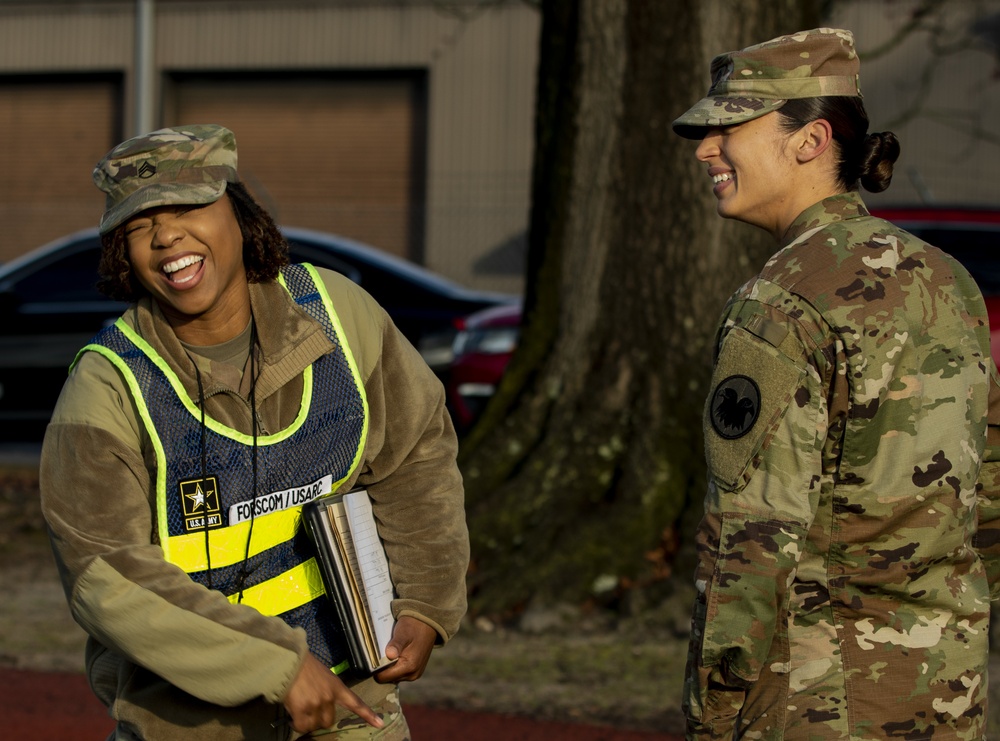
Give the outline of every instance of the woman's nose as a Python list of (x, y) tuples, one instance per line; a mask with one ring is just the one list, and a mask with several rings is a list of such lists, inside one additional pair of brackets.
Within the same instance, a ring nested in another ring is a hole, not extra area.
[(718, 155), (720, 151), (719, 145), (720, 133), (718, 129), (709, 129), (701, 141), (696, 149), (696, 158), (700, 161), (704, 162)]
[(170, 215), (165, 214), (155, 218), (153, 226), (153, 235), (152, 244), (154, 248), (164, 248), (172, 246), (183, 238), (183, 232), (177, 219)]

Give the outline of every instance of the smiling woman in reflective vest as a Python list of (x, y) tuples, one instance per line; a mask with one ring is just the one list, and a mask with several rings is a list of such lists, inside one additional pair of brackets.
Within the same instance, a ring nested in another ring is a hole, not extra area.
[[(155, 131), (116, 146), (95, 168), (94, 179), (108, 199), (103, 219), (102, 291), (133, 303), (122, 317), (81, 350), (64, 388), (43, 444), (41, 475), (43, 507), (72, 614), (88, 634), (87, 667), (92, 688), (118, 723), (113, 739), (275, 739), (329, 733), (331, 738), (409, 738), (396, 683), (421, 676), (433, 647), (450, 639), (464, 613), (468, 544), (456, 442), (438, 381), (372, 298), (343, 276), (307, 265), (287, 265), (287, 246), (271, 219), (238, 180), (234, 134), (219, 125), (193, 125)], [(345, 638), (328, 599), (301, 518), (301, 505), (321, 495), (361, 486), (368, 490), (395, 586), (393, 637), (385, 653), (396, 662), (369, 679), (351, 670)]]

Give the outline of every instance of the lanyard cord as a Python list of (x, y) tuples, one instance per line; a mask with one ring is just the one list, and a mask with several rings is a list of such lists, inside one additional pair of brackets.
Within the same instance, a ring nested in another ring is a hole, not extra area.
[[(249, 356), (249, 369), (251, 376), (249, 398), (251, 408), (252, 448), (251, 468), (252, 472), (252, 497), (249, 529), (244, 557), (237, 579), (238, 591), (238, 602), (242, 602), (245, 582), (250, 573), (247, 568), (249, 559), (256, 506), (258, 483), (258, 427), (256, 407), (256, 367), (254, 353), (256, 342), (256, 325), (251, 317), (251, 330)], [(200, 445), (202, 486), (207, 481), (207, 452), (205, 399), (201, 374), (197, 362), (189, 356), (194, 366), (199, 395), (200, 417)], [(210, 542), (209, 537), (209, 521), (206, 501), (203, 505), (204, 513), (203, 529), (205, 537), (205, 547), (207, 566), (207, 588), (213, 589)]]
[(258, 483), (258, 426), (255, 391), (257, 378), (254, 351), (256, 340), (256, 324), (251, 316), (251, 331), (249, 361), (249, 369), (251, 376), (249, 394), (248, 393), (251, 408), (252, 448), (251, 466), (252, 476), (252, 497), (249, 527), (244, 557), (237, 580), (239, 589), (238, 602), (242, 604), (244, 585), (249, 573), (247, 569), (250, 555), (251, 541), (255, 518)]
[[(196, 362), (191, 358), (194, 365), (199, 395), (200, 419), (201, 486), (204, 486), (207, 480), (207, 457), (205, 411), (205, 400), (200, 370)], [(207, 498), (203, 504), (203, 527), (205, 543), (205, 549), (207, 564), (207, 585), (209, 589), (213, 588), (212, 579), (211, 552), (209, 538), (209, 528), (208, 505)]]

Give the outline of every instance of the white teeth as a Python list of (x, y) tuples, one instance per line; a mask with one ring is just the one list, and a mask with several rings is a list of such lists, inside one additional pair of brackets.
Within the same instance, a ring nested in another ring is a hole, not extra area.
[(730, 173), (722, 173), (724, 174), (713, 175), (712, 178), (713, 184), (719, 184), (717, 183), (728, 181), (732, 179)]
[(163, 271), (169, 275), (178, 271), (184, 268), (202, 261), (205, 259), (201, 256), (186, 256), (175, 261), (168, 263), (163, 266)]

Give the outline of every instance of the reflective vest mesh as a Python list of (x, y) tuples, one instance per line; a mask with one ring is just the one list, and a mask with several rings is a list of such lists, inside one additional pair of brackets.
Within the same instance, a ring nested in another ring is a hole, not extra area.
[[(266, 596), (268, 589), (272, 599), (281, 602), (289, 580), (314, 563), (313, 550), (299, 519), (302, 502), (324, 492), (308, 486), (331, 475), (334, 487), (350, 475), (364, 441), (366, 404), (361, 380), (356, 378), (343, 343), (324, 305), (322, 289), (302, 266), (290, 265), (282, 271), (287, 288), (297, 304), (322, 325), (336, 349), (312, 364), (312, 396), (310, 406), (300, 425), (257, 440), (257, 505), (252, 526), (250, 557), (245, 559), (247, 538), (225, 537), (233, 526), (249, 527), (250, 522), (229, 522), (232, 506), (253, 501), (252, 444), (250, 438), (214, 423), (205, 429), (205, 475), (217, 477), (220, 526), (208, 529), (212, 569), (191, 569), (180, 562), (169, 542), (163, 545), (167, 560), (179, 564), (196, 581), (231, 596), (240, 593), (240, 574), (245, 571), (243, 592), (270, 581), (257, 591)], [(161, 442), (167, 476), (157, 491), (158, 511), (166, 514), (167, 536), (171, 542), (206, 537), (203, 525), (195, 534), (185, 528), (185, 516), (180, 490), (181, 482), (200, 479), (203, 471), (201, 413), (186, 407), (167, 374), (116, 325), (101, 332), (92, 343), (109, 349), (124, 362), (116, 364), (134, 377), (148, 413), (143, 415), (150, 436)], [(334, 668), (347, 659), (347, 648), (329, 600), (321, 594), (294, 608), (276, 613), (290, 625), (305, 628), (311, 652)], [(292, 518), (291, 537), (257, 551), (272, 517)], [(302, 486), (299, 504), (276, 513), (263, 503), (277, 500), (276, 492), (284, 492)], [(229, 559), (220, 544), (225, 541), (230, 545)], [(234, 544), (239, 546), (238, 558), (232, 551)]]

